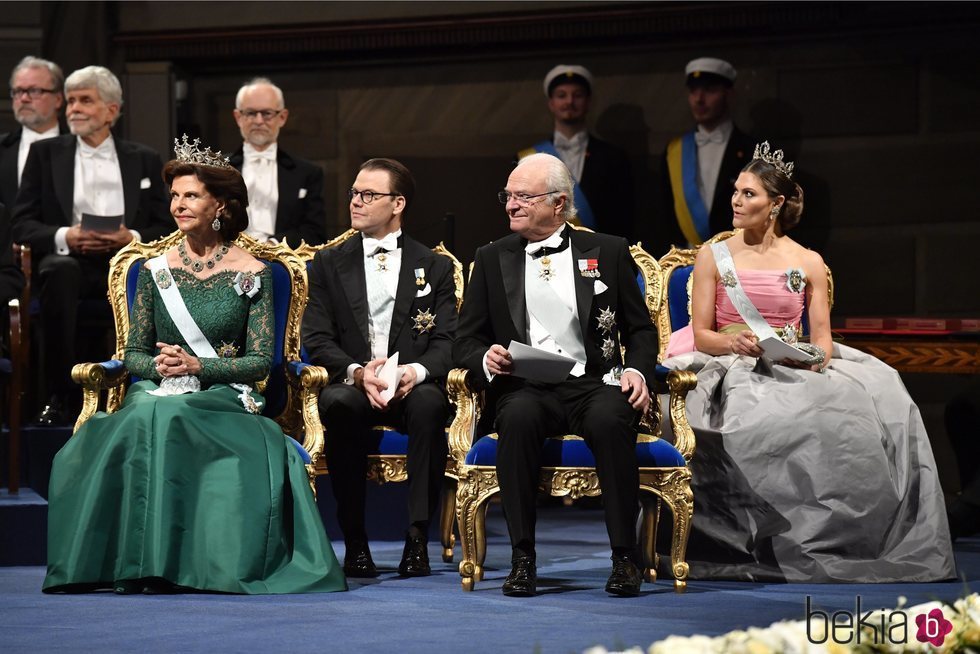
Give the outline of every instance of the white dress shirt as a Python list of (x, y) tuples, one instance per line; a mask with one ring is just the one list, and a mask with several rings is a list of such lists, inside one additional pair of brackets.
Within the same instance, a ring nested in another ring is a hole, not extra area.
[[(77, 137), (74, 165), (74, 176), (72, 226), (80, 224), (83, 213), (101, 216), (120, 216), (120, 226), (122, 224), (125, 208), (121, 171), (114, 141), (111, 135), (95, 148), (90, 147), (81, 138)], [(66, 236), (69, 227), (60, 227), (55, 234), (55, 250), (58, 255), (68, 255), (69, 251)]]
[[(549, 267), (553, 272), (548, 282), (562, 302), (570, 311), (575, 321), (579, 321), (574, 276), (575, 272), (570, 244), (564, 250), (548, 255), (550, 262)], [(525, 248), (525, 294), (527, 298), (527, 285), (529, 278), (539, 276), (543, 267), (542, 261), (545, 257), (534, 258), (534, 254), (543, 247), (557, 247), (561, 246), (563, 226), (545, 240), (527, 244)], [(552, 353), (570, 356), (568, 352), (563, 350), (547, 330), (528, 310), (527, 312), (530, 345)], [(585, 361), (577, 361), (569, 374), (575, 378), (585, 374)]]
[(709, 213), (711, 212), (721, 166), (725, 151), (733, 129), (733, 121), (727, 120), (710, 132), (698, 125), (695, 135), (699, 168), (698, 183), (699, 191), (706, 208)]
[[(402, 251), (397, 242), (403, 232), (399, 229), (378, 240), (364, 236), (362, 242), (365, 259), (364, 263), (367, 289), (368, 311), (368, 334), (372, 359), (386, 358), (388, 354), (390, 330), (401, 265)], [(421, 364), (413, 362), (405, 364), (415, 369), (417, 377), (416, 384), (422, 383), (427, 375), (427, 369)], [(348, 366), (346, 383), (353, 384), (353, 373), (363, 365), (355, 363)], [(384, 270), (379, 270), (379, 262), (377, 252), (379, 247), (387, 250), (384, 263)], [(373, 292), (382, 289), (383, 293)]]
[(250, 143), (243, 143), (243, 154), (242, 175), (248, 191), (249, 203), (247, 210), (249, 224), (245, 232), (260, 241), (274, 240), (278, 200), (278, 184), (277, 143), (270, 144), (265, 150), (258, 151)]
[(59, 128), (57, 124), (54, 127), (44, 132), (39, 133), (25, 126), (23, 127), (18, 151), (17, 170), (18, 188), (22, 178), (22, 174), (31, 145), (35, 142), (41, 140), (54, 137), (59, 135)]
[(569, 170), (572, 176), (577, 183), (581, 181), (588, 144), (588, 132), (584, 130), (569, 138), (557, 131), (554, 132), (553, 142), (560, 158)]

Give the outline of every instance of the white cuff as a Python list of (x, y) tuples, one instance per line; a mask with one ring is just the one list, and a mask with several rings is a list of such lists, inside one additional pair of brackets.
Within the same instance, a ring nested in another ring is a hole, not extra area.
[(67, 243), (66, 234), (70, 227), (63, 227), (57, 229), (54, 236), (55, 253), (59, 255), (68, 255), (71, 253)]
[(350, 385), (354, 385), (354, 378), (353, 373), (358, 369), (364, 367), (360, 364), (354, 363), (348, 366), (346, 378), (343, 381), (344, 384)]
[(142, 242), (142, 239), (140, 234), (137, 230), (133, 230), (131, 229), (129, 230), (137, 242)]
[(492, 381), (495, 375), (491, 374), (488, 369), (487, 360), (490, 351), (489, 348), (485, 354), (484, 354), (482, 362), (482, 368), (486, 378), (488, 381)]
[(416, 372), (417, 378), (415, 384), (419, 384), (423, 383), (427, 376), (427, 369), (422, 365), (418, 363), (410, 363), (405, 365), (412, 367)]
[(628, 367), (624, 369), (623, 373), (630, 371), (635, 373), (640, 376), (644, 383), (645, 384), (646, 384), (646, 380), (644, 375), (638, 370), (634, 368), (633, 368)]

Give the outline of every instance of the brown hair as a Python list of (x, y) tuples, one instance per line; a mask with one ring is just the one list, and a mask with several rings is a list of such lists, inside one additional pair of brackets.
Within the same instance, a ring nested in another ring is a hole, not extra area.
[(175, 178), (185, 176), (195, 176), (210, 194), (225, 205), (219, 216), (222, 226), (219, 232), (222, 238), (229, 242), (235, 239), (248, 225), (248, 217), (246, 209), (248, 205), (247, 188), (240, 173), (235, 169), (171, 160), (164, 165), (162, 176), (169, 189)]
[(415, 180), (408, 168), (397, 160), (386, 158), (373, 158), (366, 161), (360, 166), (359, 170), (382, 170), (388, 173), (392, 193), (405, 197), (405, 207), (402, 213), (402, 218), (407, 213), (413, 199), (415, 190)]
[(750, 173), (759, 178), (764, 188), (771, 198), (780, 195), (786, 198), (779, 212), (777, 221), (780, 232), (785, 232), (794, 227), (799, 223), (803, 210), (803, 191), (799, 184), (793, 181), (781, 170), (772, 164), (762, 159), (754, 159), (741, 170)]

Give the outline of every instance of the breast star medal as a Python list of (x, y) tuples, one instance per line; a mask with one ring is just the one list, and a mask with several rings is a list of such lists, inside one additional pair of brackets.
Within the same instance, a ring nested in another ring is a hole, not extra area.
[(616, 323), (615, 312), (611, 310), (611, 306), (608, 306), (604, 309), (600, 310), (597, 321), (600, 330), (607, 335), (611, 333), (615, 327)]
[(601, 351), (603, 359), (608, 361), (613, 359), (615, 351), (615, 342), (611, 337), (606, 337), (603, 341), (601, 348)]
[(414, 324), (413, 329), (417, 331), (419, 335), (430, 332), (434, 329), (436, 323), (434, 315), (427, 309), (424, 311), (419, 309), (417, 314), (413, 319)]
[(539, 260), (541, 265), (541, 269), (539, 273), (539, 276), (546, 281), (550, 281), (550, 279), (556, 274), (551, 268), (551, 261), (550, 257), (546, 255)]
[(217, 350), (218, 357), (225, 358), (234, 358), (236, 355), (238, 350), (234, 343), (227, 343), (223, 341)]

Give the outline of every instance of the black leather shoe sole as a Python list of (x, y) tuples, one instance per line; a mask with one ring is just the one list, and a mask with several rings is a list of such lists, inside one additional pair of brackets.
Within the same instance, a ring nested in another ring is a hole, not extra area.
[(508, 584), (506, 581), (502, 588), (502, 592), (505, 596), (514, 597), (531, 597), (536, 595), (536, 590), (533, 585), (520, 583)]
[(605, 588), (607, 593), (614, 595), (626, 597), (637, 597), (640, 593), (640, 584), (635, 584), (628, 582), (608, 582)]
[(353, 578), (375, 578), (379, 575), (376, 567), (360, 566), (344, 566), (343, 570), (346, 577)]

